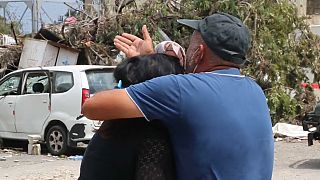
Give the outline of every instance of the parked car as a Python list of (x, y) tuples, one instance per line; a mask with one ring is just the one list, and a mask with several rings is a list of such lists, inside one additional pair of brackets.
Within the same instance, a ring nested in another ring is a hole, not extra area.
[(114, 66), (102, 66), (86, 65), (84, 66), (66, 66), (44, 67), (29, 68), (15, 71), (3, 77), (0, 81), (0, 138), (27, 140), (29, 135), (41, 135), (41, 141), (45, 143), (50, 153), (54, 155), (60, 155), (65, 153), (69, 147), (74, 147), (87, 144), (95, 132), (100, 126), (102, 122), (89, 120), (81, 115), (82, 104), (91, 96), (100, 91), (114, 88), (116, 84), (113, 76)]

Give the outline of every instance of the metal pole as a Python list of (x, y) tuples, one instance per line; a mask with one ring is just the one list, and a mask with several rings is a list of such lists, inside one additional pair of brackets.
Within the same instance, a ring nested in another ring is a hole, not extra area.
[(36, 29), (35, 26), (36, 22), (35, 24), (35, 13), (34, 15), (35, 7), (35, 0), (32, 0), (31, 16), (32, 24), (32, 36), (34, 36), (35, 30)]
[(1, 2), (1, 0), (0, 1), (0, 9), (4, 10), (3, 11), (3, 15), (4, 21), (3, 21), (5, 24), (6, 20), (6, 10), (7, 2)]
[(38, 0), (32, 0), (32, 34), (35, 35), (35, 34), (38, 30), (39, 24), (38, 25), (39, 15), (38, 17), (39, 13), (39, 7)]

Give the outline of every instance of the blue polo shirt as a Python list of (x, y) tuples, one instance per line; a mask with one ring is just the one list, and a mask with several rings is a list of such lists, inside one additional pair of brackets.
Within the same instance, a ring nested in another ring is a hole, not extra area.
[(207, 73), (203, 73), (182, 75), (172, 75), (156, 78), (149, 81), (128, 87), (126, 91), (144, 115), (147, 120), (161, 120), (167, 127), (169, 131), (172, 143), (175, 158), (178, 180), (212, 180), (216, 179), (227, 180), (270, 180), (272, 177), (274, 146), (271, 121), (265, 95), (259, 86), (251, 79), (241, 75), (238, 69), (232, 68)]

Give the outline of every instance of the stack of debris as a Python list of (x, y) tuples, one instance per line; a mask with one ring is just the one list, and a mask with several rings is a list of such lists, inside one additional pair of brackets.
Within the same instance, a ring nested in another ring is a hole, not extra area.
[(81, 16), (77, 17), (79, 18), (71, 17), (67, 18), (63, 24), (57, 25), (51, 25), (47, 26), (39, 31), (35, 37), (37, 39), (49, 40), (66, 45), (73, 48), (78, 49), (80, 52), (78, 60), (78, 64), (84, 64), (107, 65), (115, 65), (118, 63), (114, 60), (116, 55), (115, 47), (110, 47), (106, 44), (100, 41), (98, 31), (99, 27), (104, 24), (104, 18), (94, 18), (86, 16), (81, 20)]
[(0, 49), (0, 78), (9, 72), (17, 69), (19, 62), (20, 57), (22, 50), (22, 46), (16, 45), (7, 45), (5, 46), (1, 46)]
[[(66, 20), (64, 24), (50, 25), (44, 28), (40, 29), (38, 33), (33, 37), (35, 43), (33, 43), (34, 46), (38, 45), (37, 41), (48, 41), (52, 45), (56, 47), (61, 47), (74, 51), (78, 51), (79, 54), (75, 64), (82, 65), (90, 64), (97, 65), (115, 65), (118, 63), (114, 60), (117, 52), (112, 46), (111, 48), (106, 45), (102, 43), (98, 43), (96, 38), (98, 27), (98, 18), (79, 21), (72, 16), (70, 21)], [(26, 49), (34, 48), (32, 47), (27, 47), (26, 46), (24, 50), (24, 45), (29, 46), (32, 39), (28, 38), (22, 38), (20, 45), (10, 45), (0, 46), (0, 78), (9, 72), (13, 71), (18, 69), (21, 56)], [(29, 53), (35, 53), (32, 51), (28, 52), (31, 56), (37, 56)]]
[[(138, 33), (136, 32), (130, 32), (133, 28), (128, 21), (133, 18), (138, 22), (140, 21), (139, 17), (143, 17), (144, 11), (138, 8), (135, 8), (131, 11), (123, 14), (121, 9), (135, 1), (119, 1), (116, 7), (118, 7), (116, 12), (108, 13), (100, 13), (104, 15), (97, 16), (93, 14), (89, 14), (84, 11), (74, 9), (74, 16), (67, 17), (62, 24), (54, 24), (48, 25), (39, 30), (39, 32), (32, 38), (40, 40), (50, 41), (50, 44), (56, 47), (61, 46), (70, 48), (79, 52), (76, 64), (81, 65), (89, 64), (90, 65), (116, 65), (119, 61), (116, 60), (117, 56), (120, 53), (116, 49), (113, 43), (113, 38), (119, 33), (123, 32)], [(27, 41), (22, 37), (20, 45), (15, 45), (3, 47), (0, 48), (0, 77), (9, 72), (18, 68), (22, 57), (26, 48), (22, 48)], [(180, 0), (164, 1), (171, 11), (175, 11), (180, 9)], [(157, 25), (150, 27), (150, 31), (154, 31), (158, 30)], [(43, 59), (48, 59), (48, 57), (44, 55)]]

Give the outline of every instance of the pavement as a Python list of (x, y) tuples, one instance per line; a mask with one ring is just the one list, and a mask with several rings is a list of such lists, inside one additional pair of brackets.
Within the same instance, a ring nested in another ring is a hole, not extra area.
[(315, 141), (313, 146), (308, 146), (306, 140), (301, 141), (291, 141), (289, 142), (285, 141), (275, 142), (275, 159), (273, 176), (273, 180), (313, 180), (320, 179), (320, 143)]
[(82, 160), (71, 160), (71, 157), (75, 156), (61, 156), (60, 157), (48, 155), (29, 155), (25, 152), (9, 149), (2, 149), (0, 152), (0, 179), (3, 180), (73, 180), (78, 178), (79, 174), (79, 168)]
[[(27, 155), (25, 149), (19, 148), (12, 148), (0, 149), (0, 179), (3, 180), (75, 180), (78, 178), (80, 171), (79, 171), (81, 160), (71, 160), (73, 155), (83, 155), (83, 151), (77, 151), (73, 153), (71, 157), (67, 156), (56, 157), (44, 152), (40, 155)], [(275, 142), (275, 160), (274, 165), (273, 180), (312, 180), (319, 179), (320, 175), (320, 143), (314, 142), (314, 146), (307, 146), (307, 141), (293, 140), (283, 139), (283, 141)], [(6, 160), (1, 160), (2, 157)]]

